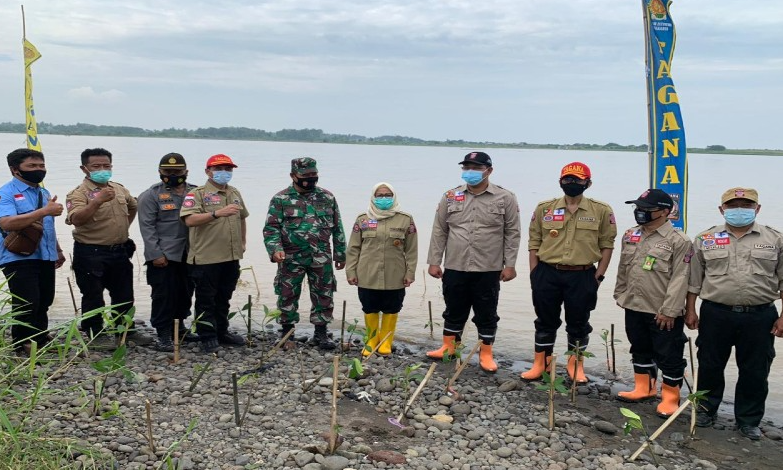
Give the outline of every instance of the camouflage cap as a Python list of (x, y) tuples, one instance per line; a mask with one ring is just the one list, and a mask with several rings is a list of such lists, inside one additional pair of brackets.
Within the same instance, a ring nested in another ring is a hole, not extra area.
[(309, 157), (293, 158), (291, 164), (291, 173), (299, 173), (318, 172), (317, 163), (315, 159)]

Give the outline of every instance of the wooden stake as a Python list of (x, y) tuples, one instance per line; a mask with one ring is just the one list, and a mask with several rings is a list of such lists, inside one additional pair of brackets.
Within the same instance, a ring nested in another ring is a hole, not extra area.
[(402, 422), (401, 421), (428, 381), (434, 372), (434, 371), (438, 363), (433, 362), (430, 367), (424, 378), (406, 404), (401, 413), (397, 419), (398, 422)]
[(340, 355), (335, 355), (333, 359), (333, 378), (332, 395), (331, 418), (331, 426), (329, 442), (329, 450), (330, 454), (334, 454), (336, 450), (337, 446), (338, 433), (337, 432), (337, 401), (338, 379), (338, 372)]
[(190, 386), (189, 388), (189, 392), (193, 392), (194, 389), (205, 373), (210, 367), (213, 361), (216, 356), (212, 354), (209, 359)]
[(447, 384), (446, 388), (446, 392), (449, 392), (453, 385), (456, 381), (459, 376), (469, 363), (474, 354), (477, 352), (481, 345), (481, 341), (479, 340), (469, 354), (466, 360), (462, 364), (456, 371)]
[(147, 439), (151, 450), (155, 454), (156, 450), (154, 443), (152, 430), (151, 411), (151, 404), (148, 398), (145, 401), (146, 414), (147, 432)]
[(251, 345), (252, 341), (251, 335), (252, 331), (252, 296), (248, 294), (248, 298), (247, 323), (247, 341), (248, 345)]
[(346, 312), (346, 306), (347, 304), (346, 300), (343, 300), (342, 319), (341, 323), (340, 342), (340, 349), (341, 353), (343, 351), (344, 339), (345, 324)]
[(434, 328), (432, 312), (432, 302), (428, 300), (429, 319), (430, 333), (431, 339), (434, 339)]
[(233, 402), (234, 405), (235, 421), (236, 426), (240, 426), (240, 414), (238, 396), (238, 388), (237, 373), (233, 371), (232, 376)]
[(553, 354), (550, 358), (550, 376), (549, 399), (549, 430), (552, 431), (554, 430), (555, 422), (555, 406), (554, 401), (555, 391), (556, 361), (557, 355)]
[(72, 283), (70, 277), (67, 277), (67, 282), (69, 289), (73, 307), (75, 317), (79, 317), (79, 310), (77, 306), (75, 297), (74, 292), (72, 287)]
[(174, 323), (173, 327), (174, 333), (173, 337), (174, 347), (174, 352), (173, 363), (176, 364), (179, 362), (180, 347), (179, 338), (179, 319), (174, 319)]
[(373, 356), (385, 341), (393, 334), (394, 334), (394, 331), (390, 331), (384, 336), (372, 350), (369, 355), (365, 356), (362, 360), (362, 363), (366, 362), (369, 358)]
[(630, 458), (629, 460), (633, 462), (644, 450), (647, 446), (657, 438), (670, 424), (674, 422), (677, 417), (690, 405), (692, 404), (688, 399), (657, 429)]
[(615, 325), (611, 323), (610, 338), (611, 349), (612, 363), (612, 372), (615, 376), (617, 374), (616, 370), (615, 349), (615, 344), (614, 335)]
[(575, 360), (574, 366), (571, 395), (571, 402), (575, 404), (576, 400), (577, 390), (577, 377), (578, 367), (580, 360), (580, 341), (576, 341), (575, 350), (574, 349), (575, 355), (574, 354)]
[[(693, 345), (690, 337), (688, 337), (688, 341), (690, 361), (690, 365), (692, 376), (694, 381), (692, 393), (698, 392), (698, 376), (696, 375), (696, 371), (694, 361)], [(691, 411), (691, 415), (690, 432), (691, 436), (695, 436), (696, 427), (697, 411), (697, 406), (693, 406)]]

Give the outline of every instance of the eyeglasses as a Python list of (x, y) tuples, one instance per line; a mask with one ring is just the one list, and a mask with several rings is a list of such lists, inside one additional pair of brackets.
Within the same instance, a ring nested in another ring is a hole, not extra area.
[(563, 177), (565, 178), (561, 178), (560, 182), (563, 184), (570, 184), (575, 183), (583, 185), (587, 184), (588, 180), (585, 179), (585, 180), (574, 177)]

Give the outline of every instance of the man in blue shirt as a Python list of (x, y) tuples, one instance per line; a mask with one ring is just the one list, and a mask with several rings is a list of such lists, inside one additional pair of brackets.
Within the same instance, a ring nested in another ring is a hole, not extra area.
[(29, 354), (32, 340), (40, 347), (47, 343), (48, 309), (54, 300), (55, 284), (55, 269), (61, 267), (65, 259), (56, 239), (54, 217), (62, 215), (63, 207), (46, 189), (39, 186), (46, 174), (44, 155), (40, 152), (28, 149), (17, 149), (7, 155), (7, 162), (13, 178), (0, 188), (0, 230), (4, 239), (12, 232), (27, 229), (37, 221), (43, 225), (43, 234), (35, 251), (28, 255), (18, 254), (8, 250), (3, 242), (0, 246), (0, 266), (6, 278), (9, 291), (13, 294), (12, 305), (17, 323), (12, 326), (12, 340), (17, 351)]

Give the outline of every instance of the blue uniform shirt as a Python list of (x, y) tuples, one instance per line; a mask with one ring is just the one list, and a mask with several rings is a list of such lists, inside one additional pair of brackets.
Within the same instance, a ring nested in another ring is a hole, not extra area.
[[(42, 206), (46, 205), (50, 197), (49, 191), (44, 188), (30, 186), (16, 178), (0, 187), (0, 218), (18, 215), (34, 211), (38, 208), (38, 191), (42, 191)], [(58, 260), (54, 216), (47, 216), (42, 219), (44, 229), (43, 236), (36, 251), (28, 256), (23, 256), (12, 253), (5, 249), (4, 245), (0, 242), (0, 266), (15, 261), (35, 259), (53, 261)]]

